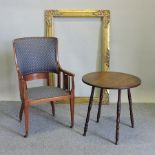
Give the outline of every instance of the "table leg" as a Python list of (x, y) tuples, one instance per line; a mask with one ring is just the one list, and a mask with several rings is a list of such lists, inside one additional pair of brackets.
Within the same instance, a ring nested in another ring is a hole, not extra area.
[(118, 96), (117, 109), (117, 113), (116, 126), (116, 139), (115, 144), (117, 145), (118, 144), (119, 136), (119, 127), (120, 119), (121, 105), (121, 89), (118, 89)]
[(90, 114), (91, 109), (93, 100), (94, 91), (95, 87), (93, 86), (92, 85), (91, 95), (90, 96), (88, 109), (87, 114), (85, 125), (84, 130), (83, 136), (86, 136), (87, 128), (88, 130), (88, 125)]
[(102, 102), (103, 96), (103, 88), (101, 88), (100, 93), (99, 104), (97, 116), (97, 122), (99, 122), (101, 111)]
[(128, 89), (128, 95), (129, 105), (130, 115), (131, 125), (133, 129), (134, 127), (134, 120), (132, 106), (132, 101), (130, 89)]

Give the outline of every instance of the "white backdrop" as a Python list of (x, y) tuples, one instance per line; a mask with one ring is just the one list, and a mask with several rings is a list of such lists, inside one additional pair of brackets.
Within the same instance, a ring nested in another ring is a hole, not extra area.
[[(155, 12), (154, 5), (155, 7), (155, 1), (153, 0), (110, 0), (67, 0), (16, 0), (12, 1), (8, 0), (0, 0), (0, 100), (19, 100), (17, 77), (13, 58), (12, 45), (12, 41), (14, 38), (28, 36), (44, 36), (44, 9), (107, 9), (111, 10), (111, 14), (110, 59), (110, 70), (115, 71), (120, 71), (138, 75), (142, 80), (142, 84), (139, 88), (133, 89), (133, 100), (136, 102), (155, 102), (155, 73), (154, 69), (155, 63), (155, 34), (154, 30), (155, 26), (155, 22), (154, 18)], [(76, 73), (76, 94), (82, 96), (89, 95), (90, 91), (90, 87), (85, 85), (81, 82), (81, 76), (85, 73), (91, 71), (96, 70), (97, 64), (99, 57), (99, 32), (100, 22), (96, 19), (76, 19), (78, 20), (72, 19), (57, 19), (55, 26), (56, 30), (55, 33), (59, 38), (59, 56), (63, 66), (68, 69)], [(116, 93), (115, 91), (111, 93), (110, 98), (111, 102), (116, 102)], [(123, 101), (126, 101), (126, 97), (123, 93)]]
[(99, 62), (98, 64), (99, 59), (101, 39), (100, 33), (101, 23), (100, 18), (56, 18), (54, 24), (55, 22), (55, 34), (59, 39), (59, 58), (61, 63), (63, 67), (75, 73), (75, 90), (76, 96), (89, 96), (90, 94), (90, 87), (89, 87), (82, 83), (82, 76), (88, 72), (94, 71), (98, 70), (99, 66)]

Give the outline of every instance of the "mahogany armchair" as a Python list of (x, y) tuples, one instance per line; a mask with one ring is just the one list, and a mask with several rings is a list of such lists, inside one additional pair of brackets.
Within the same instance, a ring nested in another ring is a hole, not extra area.
[[(13, 43), (14, 54), (17, 73), (18, 73), (19, 87), (21, 102), (22, 102), (20, 111), (19, 115), (19, 119), (21, 122), (23, 113), (24, 111), (25, 117), (25, 134), (24, 138), (28, 136), (29, 124), (29, 109), (32, 104), (37, 104), (43, 102), (50, 102), (52, 109), (52, 113), (54, 117), (55, 111), (54, 103), (58, 101), (63, 101), (69, 99), (70, 103), (71, 123), (71, 129), (74, 125), (74, 74), (63, 69), (60, 66), (57, 55), (58, 53), (58, 42), (57, 38), (53, 37), (26, 37), (24, 38), (19, 38), (14, 40)], [(34, 87), (30, 88), (27, 86), (27, 82), (32, 80), (36, 80), (39, 79), (47, 79), (47, 85), (45, 86)], [(50, 82), (49, 73), (53, 73), (55, 78), (55, 85), (51, 87)]]

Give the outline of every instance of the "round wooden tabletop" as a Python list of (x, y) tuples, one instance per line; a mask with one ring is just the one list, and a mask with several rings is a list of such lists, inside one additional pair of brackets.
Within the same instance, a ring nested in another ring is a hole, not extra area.
[(91, 86), (100, 87), (98, 88), (113, 89), (124, 89), (136, 87), (140, 85), (141, 83), (141, 82), (140, 78), (136, 77), (136, 76), (124, 73), (116, 72), (93, 72), (91, 73), (86, 74), (82, 77), (82, 81), (87, 84)]

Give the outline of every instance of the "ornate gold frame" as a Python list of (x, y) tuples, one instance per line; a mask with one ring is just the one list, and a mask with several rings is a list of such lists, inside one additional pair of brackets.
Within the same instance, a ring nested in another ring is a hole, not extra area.
[[(110, 60), (109, 51), (109, 45), (110, 21), (110, 11), (108, 10), (45, 10), (45, 35), (48, 37), (54, 36), (54, 24), (53, 19), (56, 17), (86, 17), (101, 18), (102, 25), (102, 29), (101, 46), (101, 71), (108, 71), (109, 69), (109, 58)], [(89, 97), (76, 97), (76, 103), (88, 102)], [(109, 101), (109, 94), (108, 90), (105, 90), (104, 95), (104, 103), (108, 103)], [(98, 102), (98, 97), (95, 97), (94, 100)]]

